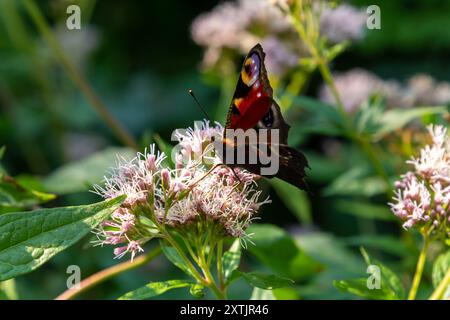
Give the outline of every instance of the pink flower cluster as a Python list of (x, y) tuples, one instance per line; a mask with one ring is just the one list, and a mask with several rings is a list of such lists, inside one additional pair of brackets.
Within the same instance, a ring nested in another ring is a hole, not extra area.
[(447, 134), (447, 129), (442, 126), (429, 126), (428, 129), (432, 139), (432, 144), (424, 147), (420, 152), (420, 156), (407, 162), (414, 166), (414, 170), (410, 171), (403, 175), (401, 180), (396, 182), (395, 186), (396, 188), (394, 202), (390, 204), (391, 209), (395, 215), (404, 221), (403, 226), (405, 229), (426, 227), (428, 230), (432, 229), (433, 233), (442, 235), (445, 237), (450, 237), (450, 140)]
[(177, 166), (173, 169), (163, 165), (166, 155), (155, 151), (155, 145), (129, 162), (121, 158), (116, 168), (112, 169), (103, 186), (95, 186), (95, 192), (107, 199), (123, 195), (127, 196), (121, 207), (110, 216), (95, 232), (98, 238), (95, 244), (117, 246), (114, 251), (115, 256), (119, 258), (130, 252), (132, 260), (136, 254), (143, 251), (143, 245), (153, 238), (162, 236), (161, 230), (175, 230), (181, 235), (185, 232), (204, 232), (195, 228), (199, 225), (210, 227), (217, 231), (217, 236), (230, 236), (245, 239), (245, 230), (262, 204), (268, 203), (268, 199), (258, 202), (261, 192), (256, 190), (255, 176), (243, 170), (235, 169), (235, 171), (225, 166), (212, 166), (220, 161), (214, 153), (210, 153), (211, 160), (206, 164), (201, 161), (202, 157), (193, 157), (193, 153), (201, 155), (213, 146), (212, 137), (223, 135), (223, 128), (219, 125), (212, 127), (206, 122), (197, 123), (194, 129), (178, 130), (174, 136), (179, 143), (174, 158)]

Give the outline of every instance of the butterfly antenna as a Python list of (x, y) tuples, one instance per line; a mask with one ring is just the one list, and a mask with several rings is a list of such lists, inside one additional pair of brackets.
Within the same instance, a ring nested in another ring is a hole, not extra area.
[(188, 91), (191, 96), (194, 100), (199, 108), (203, 113), (207, 119), (211, 122), (212, 122), (211, 119), (208, 114), (199, 102), (194, 93), (192, 89), (188, 89), (190, 90)]

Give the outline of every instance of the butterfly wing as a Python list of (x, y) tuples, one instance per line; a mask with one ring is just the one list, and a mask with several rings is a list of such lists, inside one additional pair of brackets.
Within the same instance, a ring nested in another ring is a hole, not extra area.
[[(260, 44), (258, 44), (252, 48), (246, 57), (242, 66), (235, 92), (232, 99), (227, 117), (225, 129), (238, 129), (247, 130), (252, 128), (257, 129), (269, 129), (269, 145), (271, 142), (271, 129), (279, 129), (279, 138), (277, 143), (278, 149), (279, 165), (279, 169), (277, 173), (273, 175), (263, 175), (270, 178), (275, 176), (306, 191), (307, 186), (304, 180), (305, 176), (305, 167), (308, 167), (307, 159), (302, 153), (288, 146), (287, 147), (288, 132), (290, 127), (285, 121), (283, 117), (279, 106), (273, 98), (273, 90), (270, 84), (264, 62), (265, 54)], [(261, 175), (262, 163), (251, 164), (246, 162), (242, 164), (227, 164), (233, 167), (242, 167), (255, 174)], [(225, 137), (224, 142), (224, 151), (227, 149), (233, 151), (235, 155), (240, 147)], [(245, 147), (246, 159), (249, 159), (250, 155), (251, 146)]]
[(305, 168), (310, 168), (307, 160), (303, 153), (286, 145), (280, 145), (279, 148), (280, 157), (279, 158), (279, 170), (275, 176), (303, 190), (309, 191), (309, 188), (305, 180), (306, 175)]
[(264, 62), (265, 54), (260, 44), (252, 48), (246, 57), (243, 64), (233, 98), (232, 99), (227, 117), (226, 128), (237, 129), (239, 128), (245, 130), (252, 128), (259, 129), (280, 129), (280, 143), (287, 144), (287, 139), (289, 126), (285, 121), (281, 113), (280, 107), (273, 99), (273, 90), (270, 84)]

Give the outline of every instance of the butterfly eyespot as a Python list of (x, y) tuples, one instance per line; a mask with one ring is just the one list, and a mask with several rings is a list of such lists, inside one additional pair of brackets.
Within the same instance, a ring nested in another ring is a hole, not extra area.
[(241, 77), (243, 82), (249, 87), (250, 87), (255, 84), (259, 77), (260, 70), (260, 66), (261, 62), (259, 57), (257, 54), (253, 54), (253, 55), (245, 60), (243, 68), (241, 72)]

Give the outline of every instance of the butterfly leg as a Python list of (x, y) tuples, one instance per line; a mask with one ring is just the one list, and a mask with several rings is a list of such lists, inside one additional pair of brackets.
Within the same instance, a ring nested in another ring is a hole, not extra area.
[(222, 164), (216, 164), (210, 169), (201, 177), (198, 180), (191, 184), (189, 186), (190, 189), (194, 188), (195, 186), (205, 178), (211, 173), (218, 167), (224, 165)]
[(232, 170), (234, 176), (239, 182), (238, 186), (239, 185), (243, 184), (242, 183), (242, 181), (237, 174), (235, 170), (235, 168), (230, 169)]

